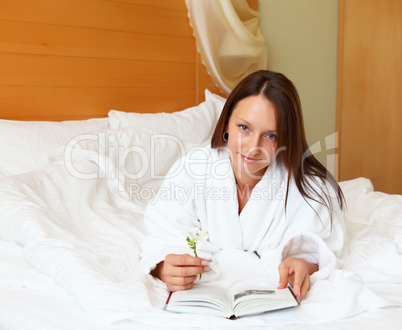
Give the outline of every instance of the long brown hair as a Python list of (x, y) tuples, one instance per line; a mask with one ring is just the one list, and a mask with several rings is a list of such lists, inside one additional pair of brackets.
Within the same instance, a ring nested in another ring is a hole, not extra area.
[(242, 80), (229, 95), (211, 140), (211, 147), (217, 149), (223, 148), (227, 144), (223, 137), (233, 110), (239, 101), (249, 96), (256, 95), (263, 95), (274, 104), (276, 110), (278, 155), (288, 171), (288, 178), (285, 205), (287, 206), (288, 190), (292, 176), (299, 191), (303, 198), (313, 200), (325, 206), (332, 211), (333, 207), (329, 193), (322, 187), (320, 192), (311, 183), (310, 179), (320, 188), (327, 180), (333, 188), (336, 194), (339, 205), (343, 208), (345, 201), (342, 191), (335, 179), (319, 161), (309, 151), (305, 135), (300, 98), (294, 84), (283, 74), (266, 70), (261, 70), (253, 73)]

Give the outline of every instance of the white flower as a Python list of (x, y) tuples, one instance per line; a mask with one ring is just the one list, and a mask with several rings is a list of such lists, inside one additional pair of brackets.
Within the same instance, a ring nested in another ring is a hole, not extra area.
[[(197, 242), (201, 242), (207, 239), (207, 236), (208, 234), (209, 233), (200, 231), (198, 228), (196, 228), (187, 234), (189, 234), (189, 236), (187, 236), (186, 240), (190, 248), (193, 250), (195, 257), (198, 257), (196, 248), (197, 246)], [(203, 274), (200, 274), (200, 280), (202, 275)]]
[(189, 237), (191, 241), (196, 242), (200, 241), (204, 241), (207, 239), (208, 233), (207, 231), (203, 232), (198, 228), (197, 227), (190, 232), (188, 232), (188, 237)]

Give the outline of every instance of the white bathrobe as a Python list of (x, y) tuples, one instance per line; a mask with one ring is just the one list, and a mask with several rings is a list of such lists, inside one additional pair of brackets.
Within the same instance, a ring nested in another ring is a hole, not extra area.
[[(299, 192), (294, 181), (290, 181), (287, 205), (285, 209), (287, 178), (287, 171), (279, 159), (269, 166), (263, 177), (254, 188), (248, 201), (240, 214), (235, 179), (227, 151), (217, 151), (207, 146), (187, 155), (176, 162), (168, 174), (154, 201), (148, 205), (145, 215), (145, 225), (149, 234), (142, 243), (142, 257), (141, 264), (144, 271), (148, 273), (169, 254), (193, 254), (186, 241), (189, 232), (193, 232), (195, 228), (208, 232), (208, 241), (197, 245), (197, 252), (200, 257), (214, 260), (214, 255), (219, 251), (229, 249), (258, 253), (265, 267), (273, 274), (277, 274), (277, 267), (285, 259), (291, 256), (298, 257), (319, 265), (319, 271), (314, 274), (314, 279), (326, 277), (332, 269), (337, 268), (337, 261), (342, 251), (345, 239), (343, 216), (333, 190), (328, 184), (324, 186), (333, 198), (332, 226), (330, 214), (326, 207), (312, 200), (303, 198)], [(212, 271), (205, 273), (203, 281), (215, 276), (219, 269), (215, 262), (211, 262)]]

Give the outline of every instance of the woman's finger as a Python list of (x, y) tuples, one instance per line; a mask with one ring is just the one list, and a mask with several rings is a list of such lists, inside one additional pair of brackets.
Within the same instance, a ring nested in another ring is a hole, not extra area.
[(304, 297), (310, 288), (311, 284), (310, 276), (308, 274), (306, 275), (301, 287), (300, 300)]
[(191, 283), (184, 285), (177, 285), (168, 283), (166, 284), (168, 289), (169, 290), (173, 292), (176, 291), (181, 291), (190, 289), (194, 286), (194, 282), (191, 282)]
[(169, 290), (173, 291), (186, 290), (192, 288), (197, 277), (200, 274), (210, 270), (209, 266), (207, 266), (208, 262), (201, 258), (191, 256), (187, 254), (181, 255), (176, 255), (172, 254), (165, 257), (163, 271), (164, 275), (163, 277), (166, 284)]
[(191, 256), (187, 254), (178, 255), (174, 254), (170, 254), (165, 257), (165, 262), (177, 266), (206, 266), (208, 265), (208, 261), (202, 258), (196, 257)]
[(288, 283), (289, 279), (289, 268), (286, 262), (282, 262), (278, 267), (279, 279), (278, 289), (282, 289), (286, 287)]
[(168, 278), (169, 283), (173, 285), (181, 286), (185, 286), (192, 283), (196, 280), (197, 276), (180, 277), (170, 276)]
[(204, 273), (204, 272), (209, 270), (209, 267), (199, 266), (201, 267), (185, 266), (169, 266), (166, 270), (166, 274), (176, 277), (186, 277), (198, 275)]
[(306, 272), (302, 269), (304, 268), (297, 268), (295, 271), (294, 276), (294, 280), (293, 289), (294, 293), (299, 300), (301, 299), (301, 288), (306, 276)]

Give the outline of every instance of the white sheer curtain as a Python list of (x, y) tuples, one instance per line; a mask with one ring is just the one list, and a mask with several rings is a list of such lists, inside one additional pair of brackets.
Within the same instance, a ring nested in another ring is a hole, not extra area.
[(265, 46), (265, 40), (259, 28), (259, 14), (249, 7), (246, 0), (186, 0), (190, 21), (197, 43), (197, 47), (203, 62), (215, 83), (224, 94), (228, 95), (241, 79), (253, 72), (258, 70), (267, 68), (267, 50)]

